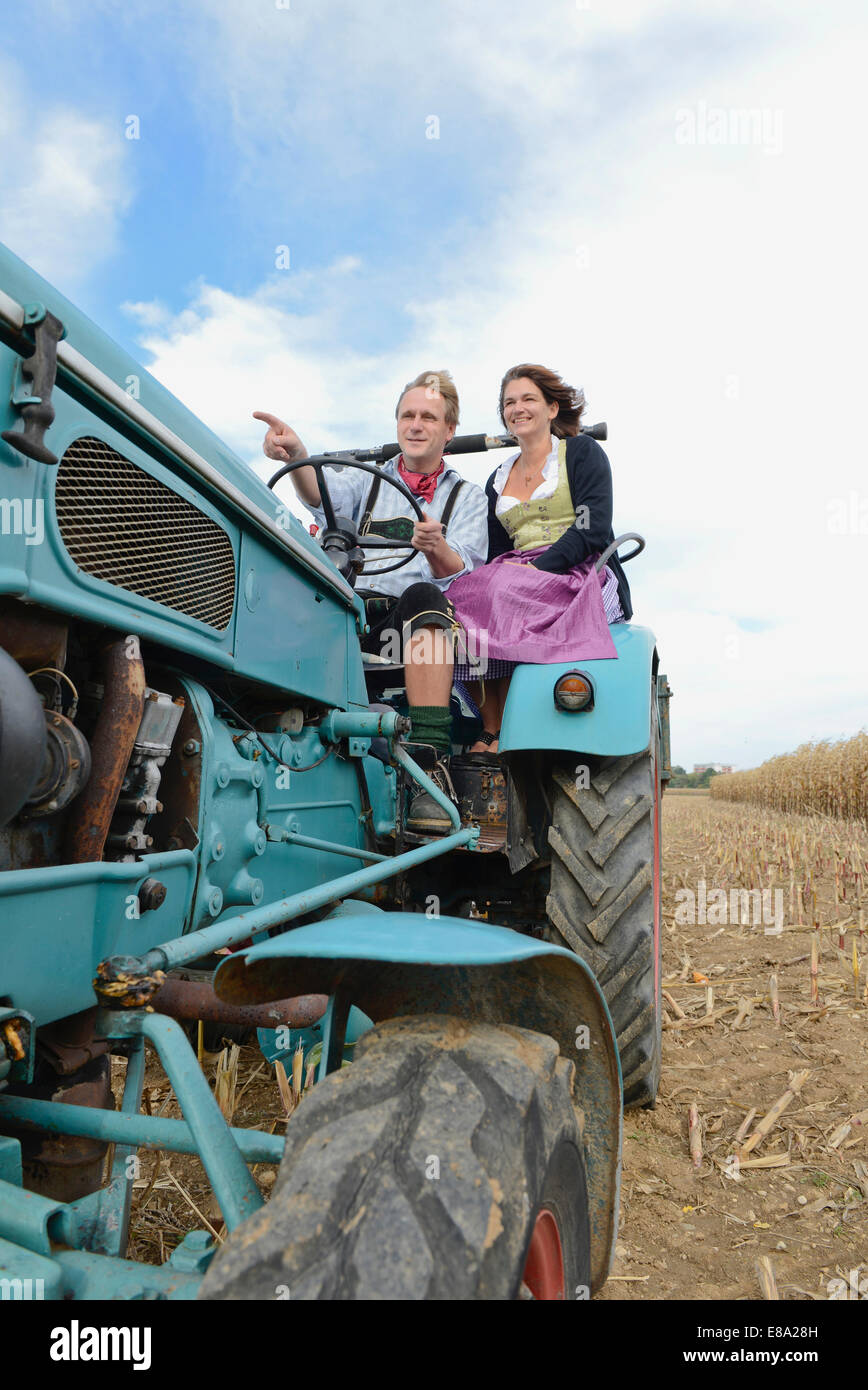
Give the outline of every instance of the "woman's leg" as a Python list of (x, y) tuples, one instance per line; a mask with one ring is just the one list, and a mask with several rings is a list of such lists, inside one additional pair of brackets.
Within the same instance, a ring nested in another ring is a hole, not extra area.
[(497, 752), (498, 748), (497, 736), (500, 731), (510, 679), (508, 676), (485, 680), (484, 685), (484, 700), (480, 682), (474, 682), (468, 685), (474, 701), (480, 709), (485, 733), (495, 736), (493, 743), (478, 741), (471, 747), (470, 752)]

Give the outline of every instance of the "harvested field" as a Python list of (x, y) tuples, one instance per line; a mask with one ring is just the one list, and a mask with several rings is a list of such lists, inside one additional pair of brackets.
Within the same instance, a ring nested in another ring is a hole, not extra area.
[[(699, 881), (724, 890), (757, 885), (757, 862), (776, 863), (774, 845), (816, 835), (817, 822), (766, 813), (764, 844), (748, 808), (671, 792), (664, 799), (665, 872), (663, 974), (668, 996), (662, 1083), (656, 1110), (626, 1115), (620, 1237), (612, 1277), (601, 1295), (605, 1299), (752, 1299), (761, 1297), (761, 1260), (768, 1259), (779, 1297), (784, 1300), (827, 1299), (829, 1282), (862, 1265), (861, 1278), (868, 1274), (868, 1010), (864, 994), (867, 942), (860, 933), (858, 903), (837, 907), (833, 853), (813, 879), (820, 933), (791, 920), (787, 884), (783, 932), (767, 936), (765, 924), (675, 923), (677, 908), (684, 918), (685, 888), (699, 895)], [(795, 1091), (759, 1143), (747, 1141), (792, 1081)], [(696, 1106), (702, 1153), (697, 1167), (691, 1156), (688, 1131), (691, 1106)], [(836, 823), (839, 835), (864, 844), (864, 827)], [(812, 940), (818, 943), (817, 1004), (812, 1003)], [(737, 1166), (731, 1159), (742, 1146), (750, 1151)], [(854, 978), (853, 946), (859, 967)]]
[[(620, 1235), (611, 1279), (601, 1295), (604, 1300), (755, 1299), (775, 1290), (782, 1300), (827, 1299), (830, 1279), (868, 1276), (868, 1006), (866, 1002), (868, 943), (859, 926), (864, 882), (855, 875), (858, 856), (867, 859), (865, 826), (762, 812), (692, 793), (669, 792), (664, 799), (664, 1066), (657, 1109), (626, 1115)], [(207, 1224), (221, 1234), (220, 1216), (199, 1163), (188, 1157), (143, 1153), (135, 1189), (131, 1254), (152, 1262), (162, 1261), (186, 1231)], [(234, 1080), (234, 1123), (281, 1130), (287, 1121), (289, 1079), (281, 1088), (256, 1047), (242, 1047)], [(154, 1114), (178, 1115), (178, 1108), (161, 1072), (150, 1068), (148, 1103)], [(755, 889), (748, 921), (732, 920), (732, 889)], [(754, 922), (764, 888), (782, 908), (782, 932), (773, 911)], [(275, 1168), (262, 1164), (254, 1171), (264, 1193), (274, 1184)], [(835, 846), (850, 846), (850, 875), (842, 875)], [(218, 1056), (204, 1059), (213, 1082)], [(802, 865), (811, 887), (806, 898), (800, 876)], [(220, 1082), (228, 1102), (234, 1078)]]

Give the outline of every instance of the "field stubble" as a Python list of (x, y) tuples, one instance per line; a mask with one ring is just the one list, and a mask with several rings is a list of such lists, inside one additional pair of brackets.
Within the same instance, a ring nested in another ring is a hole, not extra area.
[[(669, 792), (664, 799), (663, 985), (665, 992), (663, 1077), (657, 1108), (626, 1115), (620, 1234), (612, 1273), (602, 1299), (756, 1299), (773, 1292), (786, 1301), (828, 1298), (830, 1279), (868, 1275), (868, 1083), (865, 1064), (868, 1018), (865, 996), (868, 941), (860, 931), (860, 906), (868, 864), (868, 837), (864, 824), (780, 814), (712, 800), (705, 794)], [(199, 1162), (186, 1156), (143, 1153), (134, 1192), (130, 1256), (160, 1263), (188, 1230), (206, 1225), (222, 1238), (221, 1217)], [(204, 1069), (234, 1111), (233, 1123), (283, 1132), (302, 1078), (278, 1077), (254, 1046), (203, 1057)], [(676, 922), (677, 905), (702, 880), (711, 888), (781, 889), (785, 909), (783, 933), (769, 936), (761, 925)], [(145, 1104), (155, 1114), (179, 1115), (178, 1103), (158, 1067), (150, 1066)], [(265, 1195), (277, 1174), (270, 1164), (253, 1170)]]
[[(782, 1300), (828, 1299), (830, 1280), (868, 1275), (868, 1080), (865, 1065), (868, 1018), (865, 997), (866, 940), (859, 927), (868, 849), (864, 824), (787, 815), (671, 792), (664, 799), (664, 898), (663, 985), (665, 992), (663, 1077), (656, 1110), (626, 1115), (621, 1228), (612, 1276), (601, 1296), (606, 1299), (754, 1299), (775, 1294)], [(780, 889), (784, 905), (783, 932), (771, 936), (762, 924), (675, 921), (686, 888), (696, 894), (701, 879), (711, 888)], [(691, 1155), (691, 1118), (699, 1163)]]

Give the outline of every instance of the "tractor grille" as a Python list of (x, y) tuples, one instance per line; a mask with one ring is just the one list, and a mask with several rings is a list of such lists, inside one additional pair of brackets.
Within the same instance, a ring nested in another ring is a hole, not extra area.
[(207, 515), (99, 439), (86, 437), (76, 440), (66, 451), (59, 464), (55, 492), (56, 515), (62, 540), (75, 563), (87, 574), (156, 602), (221, 631), (229, 625), (235, 601), (235, 561), (229, 535)]

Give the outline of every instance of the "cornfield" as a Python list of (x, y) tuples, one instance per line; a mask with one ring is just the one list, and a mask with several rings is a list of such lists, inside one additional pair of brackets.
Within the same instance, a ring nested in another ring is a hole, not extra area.
[(864, 730), (851, 738), (834, 742), (825, 741), (805, 744), (792, 753), (778, 756), (751, 770), (718, 775), (710, 780), (711, 797), (731, 802), (741, 802), (789, 813), (829, 816), (849, 820), (868, 820), (868, 734)]

